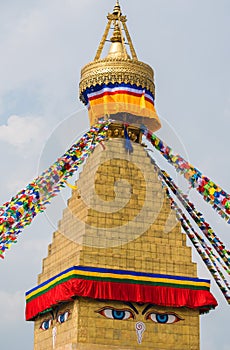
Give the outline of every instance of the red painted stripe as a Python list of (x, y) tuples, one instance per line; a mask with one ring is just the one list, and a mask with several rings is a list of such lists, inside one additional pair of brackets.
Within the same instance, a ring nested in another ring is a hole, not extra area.
[(145, 96), (145, 100), (153, 104), (154, 106), (154, 102), (149, 98)]
[(148, 303), (166, 307), (184, 307), (200, 309), (201, 312), (206, 311), (217, 306), (217, 301), (209, 291), (205, 290), (197, 290), (174, 288), (168, 287), (125, 284), (113, 282), (103, 282), (80, 279), (72, 279), (53, 288), (46, 293), (28, 302), (26, 306), (26, 320), (31, 320), (41, 312), (63, 301), (71, 300), (73, 296), (87, 297), (93, 299), (111, 300)]

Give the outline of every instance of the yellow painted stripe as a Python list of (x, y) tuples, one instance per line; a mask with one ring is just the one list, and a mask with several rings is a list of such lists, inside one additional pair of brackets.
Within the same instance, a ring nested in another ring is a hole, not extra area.
[[(137, 105), (141, 108), (143, 107), (143, 102), (141, 101), (141, 97), (130, 96), (125, 94), (116, 94), (118, 95), (108, 96), (106, 95), (104, 96), (91, 101), (90, 102), (90, 106), (102, 105), (108, 103), (108, 104), (113, 103), (121, 103)], [(144, 101), (145, 107), (145, 108), (150, 109), (152, 109), (154, 104), (146, 100)]]
[[(26, 296), (26, 300), (31, 297), (37, 294), (53, 285), (55, 283), (56, 283), (61, 280), (65, 278), (75, 274), (78, 273), (76, 274), (81, 274), (80, 272), (82, 271), (70, 271), (56, 278), (50, 282), (39, 288), (32, 292)], [(83, 276), (83, 273), (82, 274)]]
[(166, 283), (184, 285), (199, 286), (206, 287), (210, 288), (210, 283), (206, 282), (200, 282), (184, 280), (171, 279), (163, 278), (156, 278), (143, 276), (123, 275), (108, 273), (103, 273), (75, 270), (62, 275), (62, 276), (58, 277), (52, 281), (45, 285), (37, 289), (26, 296), (26, 300), (48, 288), (59, 281), (72, 275), (78, 274), (79, 275), (92, 277), (107, 278), (114, 278), (119, 279), (122, 281), (123, 279), (139, 281), (155, 282)]

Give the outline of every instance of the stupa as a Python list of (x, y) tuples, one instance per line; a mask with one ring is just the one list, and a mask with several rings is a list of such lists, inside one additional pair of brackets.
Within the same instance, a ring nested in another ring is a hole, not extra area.
[[(192, 260), (190, 247), (186, 246), (186, 237), (171, 208), (170, 203), (159, 181), (156, 170), (149, 157), (142, 142), (143, 124), (153, 131), (157, 131), (161, 125), (154, 106), (155, 87), (153, 70), (150, 66), (138, 60), (126, 23), (127, 19), (122, 13), (118, 0), (112, 13), (107, 16), (108, 22), (94, 60), (82, 69), (80, 85), (80, 100), (89, 108), (90, 125), (102, 120), (111, 119), (105, 142), (97, 147), (84, 166), (58, 227), (48, 248), (48, 256), (43, 260), (42, 271), (38, 278), (38, 285), (26, 293), (26, 319), (34, 322), (34, 350), (112, 349), (199, 350), (199, 319), (201, 314), (216, 306), (216, 302), (210, 291), (210, 281), (197, 278), (197, 266)], [(109, 51), (104, 58), (101, 58), (112, 25), (113, 29)]]

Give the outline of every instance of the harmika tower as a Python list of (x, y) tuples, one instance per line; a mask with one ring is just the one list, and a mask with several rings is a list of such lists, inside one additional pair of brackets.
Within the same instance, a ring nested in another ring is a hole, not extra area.
[[(26, 318), (34, 321), (34, 350), (112, 349), (199, 350), (199, 315), (216, 306), (216, 302), (209, 290), (209, 281), (197, 278), (197, 269), (191, 258), (191, 250), (186, 244), (186, 237), (177, 221), (158, 179), (156, 171), (142, 143), (143, 124), (153, 131), (160, 129), (160, 123), (154, 108), (155, 88), (153, 78), (153, 71), (150, 66), (138, 60), (126, 24), (126, 16), (122, 15), (118, 1), (112, 13), (108, 15), (108, 23), (94, 60), (82, 69), (80, 88), (80, 100), (88, 106), (91, 126), (101, 118), (113, 120), (108, 129), (106, 142), (97, 147), (86, 163), (62, 217), (59, 223), (58, 231), (54, 232), (52, 242), (48, 248), (48, 256), (43, 260), (42, 271), (38, 278), (38, 286), (27, 292)], [(105, 58), (100, 58), (111, 27), (113, 27), (110, 48)], [(128, 42), (130, 54), (125, 49)]]

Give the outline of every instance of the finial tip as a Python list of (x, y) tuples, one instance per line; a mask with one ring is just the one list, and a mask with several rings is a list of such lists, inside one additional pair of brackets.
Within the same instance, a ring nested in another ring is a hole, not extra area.
[(121, 10), (119, 0), (116, 0), (116, 3), (114, 7), (113, 14), (117, 14), (115, 15), (120, 14), (121, 14)]

